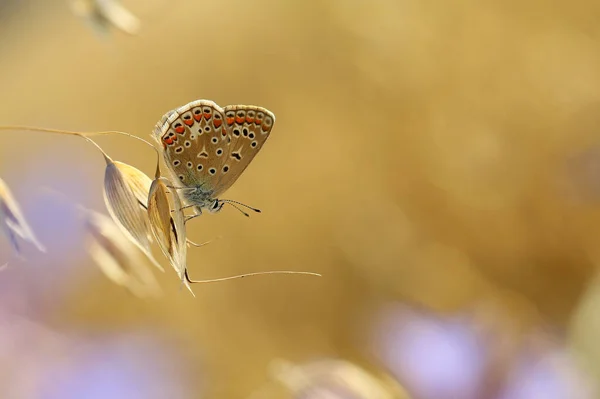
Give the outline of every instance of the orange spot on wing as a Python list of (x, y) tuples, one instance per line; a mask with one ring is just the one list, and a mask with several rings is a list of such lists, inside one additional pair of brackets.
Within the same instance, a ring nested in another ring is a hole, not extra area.
[(166, 144), (171, 145), (173, 143), (173, 139), (169, 137), (165, 137), (163, 140)]
[(256, 125), (260, 125), (262, 123), (262, 119), (256, 118), (254, 121), (254, 122)]
[(181, 126), (176, 128), (175, 127), (175, 131), (180, 134), (181, 134), (185, 132), (185, 127)]
[(210, 120), (210, 119), (212, 115), (209, 113), (204, 113), (204, 117), (206, 120)]
[(216, 119), (213, 122), (215, 127), (217, 127), (217, 128), (221, 126), (222, 122), (222, 120)]
[(268, 125), (264, 124), (261, 126), (261, 129), (264, 131), (268, 131), (269, 127)]
[(197, 121), (201, 121), (202, 118), (202, 114), (198, 114), (196, 115), (195, 113), (194, 118)]
[(194, 123), (195, 122), (191, 119), (187, 120), (184, 120), (184, 123), (189, 126), (192, 126)]
[(234, 118), (227, 118), (227, 123), (228, 125), (232, 125), (234, 122)]
[(245, 119), (244, 117), (240, 117), (236, 116), (235, 118), (235, 122), (239, 124), (243, 123)]
[(248, 116), (246, 118), (246, 122), (248, 123), (252, 123), (254, 122), (254, 118), (252, 118)]

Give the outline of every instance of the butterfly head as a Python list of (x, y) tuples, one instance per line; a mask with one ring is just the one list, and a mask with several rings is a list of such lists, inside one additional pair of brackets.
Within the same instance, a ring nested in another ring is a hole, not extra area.
[(207, 209), (209, 213), (218, 213), (223, 207), (225, 203), (216, 199), (212, 202), (212, 203)]

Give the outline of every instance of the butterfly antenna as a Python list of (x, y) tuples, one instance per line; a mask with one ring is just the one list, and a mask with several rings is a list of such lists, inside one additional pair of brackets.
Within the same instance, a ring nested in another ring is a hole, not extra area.
[(221, 202), (223, 202), (231, 204), (236, 204), (247, 208), (255, 212), (260, 213), (261, 213), (261, 210), (247, 205), (237, 201), (229, 200), (221, 200)]
[(228, 204), (233, 207), (239, 211), (244, 215), (247, 217), (251, 216), (250, 215), (242, 210), (242, 209), (237, 206), (233, 203), (225, 201), (221, 201), (223, 202), (227, 204)]

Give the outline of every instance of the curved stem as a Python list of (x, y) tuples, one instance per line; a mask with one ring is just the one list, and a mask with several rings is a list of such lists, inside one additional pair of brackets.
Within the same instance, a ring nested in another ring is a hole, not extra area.
[(22, 126), (16, 125), (12, 126), (0, 126), (0, 130), (18, 130), (36, 132), (41, 132), (80, 136), (81, 137), (85, 137), (93, 135), (104, 135), (115, 134), (127, 136), (140, 141), (151, 147), (155, 152), (159, 159), (159, 153), (155, 146), (146, 140), (142, 138), (126, 132), (118, 131), (108, 131), (86, 132), (70, 131), (58, 129), (36, 127), (30, 126)]
[(82, 135), (79, 137), (81, 137), (86, 140), (92, 144), (101, 152), (104, 157), (107, 164), (111, 164), (115, 162), (106, 154), (106, 153), (95, 141), (88, 137)]
[(258, 272), (239, 275), (227, 277), (213, 279), (203, 280), (191, 280), (189, 277), (187, 269), (186, 268), (185, 272), (185, 277), (189, 284), (198, 283), (210, 283), (219, 282), (236, 279), (240, 279), (246, 277), (261, 275), (274, 274), (294, 274), (309, 275), (321, 277), (321, 274), (309, 272), (285, 271), (276, 271)]

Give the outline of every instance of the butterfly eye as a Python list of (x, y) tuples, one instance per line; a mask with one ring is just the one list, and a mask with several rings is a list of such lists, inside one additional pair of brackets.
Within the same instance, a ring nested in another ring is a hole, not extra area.
[(218, 201), (215, 201), (213, 204), (212, 209), (214, 210), (218, 209), (220, 205)]

